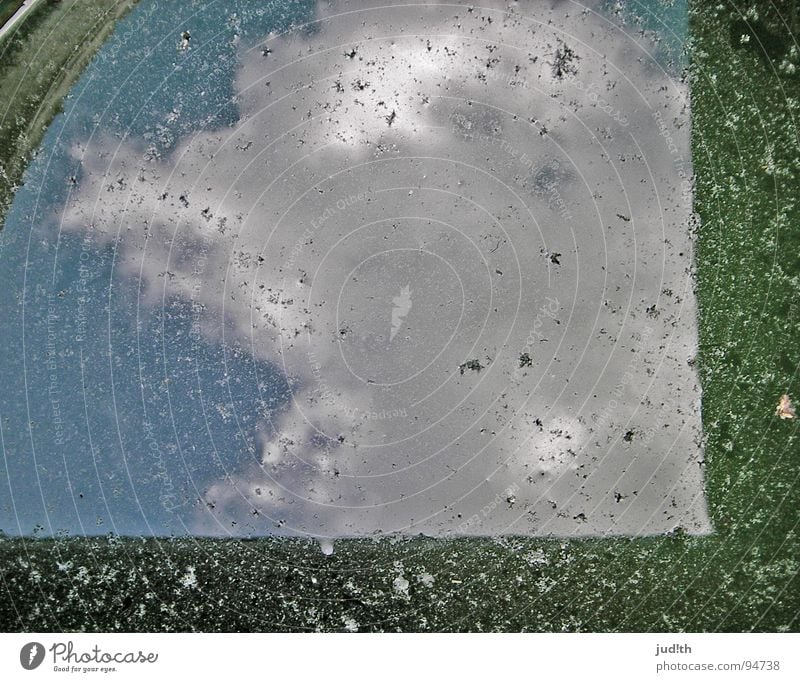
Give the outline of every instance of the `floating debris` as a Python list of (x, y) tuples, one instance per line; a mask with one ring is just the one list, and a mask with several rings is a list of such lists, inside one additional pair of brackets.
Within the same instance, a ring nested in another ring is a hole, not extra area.
[(484, 368), (480, 361), (476, 359), (472, 359), (465, 362), (459, 365), (459, 369), (462, 376), (466, 370), (480, 371)]
[(795, 408), (788, 394), (783, 394), (776, 409), (776, 416), (777, 416), (784, 420), (792, 420), (796, 418), (796, 413)]
[(573, 63), (578, 57), (574, 51), (563, 42), (561, 42), (554, 56), (553, 67), (553, 74), (557, 79), (561, 79), (566, 75), (576, 75), (577, 69)]

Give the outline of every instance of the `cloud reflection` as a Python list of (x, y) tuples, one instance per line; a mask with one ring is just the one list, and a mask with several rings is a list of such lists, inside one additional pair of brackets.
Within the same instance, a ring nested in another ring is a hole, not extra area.
[(189, 136), (166, 159), (152, 155), (144, 140), (105, 138), (74, 150), (84, 173), (65, 213), (64, 227), (118, 243), (119, 267), (142, 282), (142, 303), (152, 308), (175, 296), (192, 302), (198, 333), (214, 341), (232, 336), (287, 375), (290, 391), (280, 415), (263, 415), (258, 457), (207, 488), (192, 531), (210, 534), (296, 532), (329, 537), (397, 532), (433, 534), (647, 534), (682, 528), (694, 533), (710, 531), (702, 489), (699, 384), (690, 362), (696, 351), (695, 304), (691, 281), (689, 128), (685, 85), (649, 58), (650, 42), (633, 38), (593, 7), (561, 3), (379, 7), (360, 1), (321, 6), (314, 24), (243, 49), (236, 85), (241, 116), (235, 127)]

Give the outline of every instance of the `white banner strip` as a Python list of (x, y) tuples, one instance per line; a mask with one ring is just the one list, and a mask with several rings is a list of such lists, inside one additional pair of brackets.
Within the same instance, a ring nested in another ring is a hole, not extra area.
[(609, 680), (711, 679), (722, 680), (800, 680), (800, 634), (510, 634), (445, 634), (435, 635), (401, 634), (368, 635), (326, 634), (10, 634), (0, 636), (0, 680), (62, 679), (167, 680), (264, 679), (311, 680), (319, 678), (329, 682), (436, 680)]

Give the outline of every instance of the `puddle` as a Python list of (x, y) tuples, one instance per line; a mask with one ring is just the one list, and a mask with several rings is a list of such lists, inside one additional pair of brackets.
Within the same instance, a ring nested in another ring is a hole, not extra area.
[[(20, 190), (2, 236), (0, 275), (12, 295), (4, 298), (0, 410), (8, 487), (1, 500), (0, 522), (5, 533), (192, 533), (216, 535), (308, 534), (322, 538), (393, 533), (435, 535), (633, 535), (711, 531), (703, 493), (700, 387), (693, 363), (698, 342), (693, 284), (688, 88), (674, 55), (675, 34), (660, 43), (618, 6), (567, 2), (528, 5), (383, 7), (371, 2), (293, 5), (291, 15), (271, 4), (256, 12), (239, 3), (170, 9), (174, 16), (157, 15), (146, 1), (124, 21), (72, 94)], [(660, 3), (637, 3), (657, 31)]]

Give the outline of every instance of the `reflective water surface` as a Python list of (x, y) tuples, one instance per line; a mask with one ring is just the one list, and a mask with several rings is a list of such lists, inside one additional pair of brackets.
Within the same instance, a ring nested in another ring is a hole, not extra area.
[(638, 2), (640, 21), (628, 9), (605, 2), (451, 3), (393, 6), (363, 0), (331, 3), (190, 3), (175, 9), (145, 1), (125, 20), (73, 91), (21, 187), (2, 236), (2, 428), (5, 478), (0, 499), (0, 526), (7, 533), (193, 533), (217, 535), (310, 534), (321, 538), (383, 533), (585, 535), (711, 531), (703, 494), (700, 388), (693, 362), (698, 342), (692, 283), (692, 230), (688, 91), (679, 57), (685, 6)]

